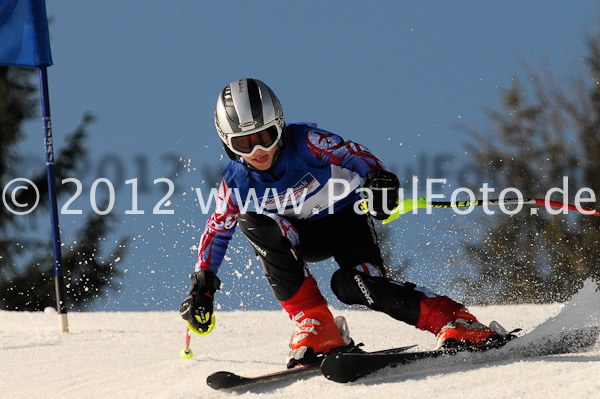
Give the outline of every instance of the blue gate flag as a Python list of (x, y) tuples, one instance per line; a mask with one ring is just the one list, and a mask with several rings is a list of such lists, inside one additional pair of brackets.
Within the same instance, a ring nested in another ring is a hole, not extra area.
[(33, 67), (49, 66), (53, 64), (51, 54), (45, 0), (0, 0), (0, 65), (7, 65)]

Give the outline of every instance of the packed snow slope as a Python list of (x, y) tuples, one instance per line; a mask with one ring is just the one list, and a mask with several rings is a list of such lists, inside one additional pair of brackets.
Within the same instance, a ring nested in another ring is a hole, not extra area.
[[(491, 363), (458, 365), (449, 370), (419, 370), (403, 376), (386, 373), (378, 378), (344, 385), (329, 381), (318, 374), (290, 383), (280, 384), (243, 393), (215, 391), (205, 384), (206, 377), (213, 371), (228, 370), (245, 376), (280, 370), (283, 366), (293, 325), (283, 311), (241, 311), (216, 313), (217, 323), (215, 330), (207, 336), (193, 336), (191, 344), (194, 354), (192, 360), (182, 360), (179, 355), (185, 340), (185, 325), (176, 312), (102, 313), (69, 313), (71, 333), (58, 334), (58, 320), (55, 312), (27, 313), (1, 311), (0, 316), (0, 398), (221, 398), (228, 397), (251, 398), (390, 398), (394, 397), (439, 398), (600, 398), (600, 343), (583, 353), (532, 358), (512, 358)], [(484, 322), (496, 320), (509, 329), (521, 327), (524, 333), (552, 329), (557, 325), (599, 325), (600, 295), (591, 283), (566, 304), (474, 307), (470, 310)], [(418, 343), (419, 349), (430, 349), (435, 342), (432, 335), (391, 319), (385, 315), (370, 311), (333, 309), (334, 314), (346, 316), (354, 341), (365, 343), (365, 350), (375, 350)]]

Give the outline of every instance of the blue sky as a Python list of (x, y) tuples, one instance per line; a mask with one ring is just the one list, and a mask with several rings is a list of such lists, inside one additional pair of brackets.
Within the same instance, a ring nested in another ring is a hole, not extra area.
[[(405, 180), (410, 180), (410, 174), (450, 179), (447, 195), (465, 173), (467, 135), (455, 126), (459, 123), (485, 130), (489, 126), (483, 109), (498, 106), (500, 89), (507, 87), (513, 74), (524, 76), (524, 64), (540, 72), (550, 71), (560, 80), (580, 73), (586, 52), (584, 34), (593, 33), (598, 21), (597, 1), (452, 1), (383, 1), (225, 2), (113, 0), (85, 2), (47, 2), (54, 65), (49, 69), (51, 105), (55, 140), (60, 144), (88, 109), (98, 117), (90, 130), (91, 161), (81, 177), (85, 191), (71, 206), (90, 212), (89, 194), (91, 183), (98, 177), (109, 177), (118, 188), (114, 214), (120, 221), (111, 242), (122, 234), (133, 237), (131, 253), (118, 264), (124, 273), (120, 292), (113, 292), (95, 305), (98, 310), (165, 310), (177, 308), (188, 287), (188, 274), (193, 271), (197, 243), (207, 217), (201, 213), (194, 201), (193, 187), (208, 189), (204, 169), (224, 168), (226, 162), (212, 121), (217, 94), (228, 82), (244, 77), (257, 77), (270, 85), (282, 101), (287, 121), (309, 121), (369, 147)], [(472, 238), (470, 220), (445, 210), (431, 215), (406, 216), (395, 223), (393, 244), (396, 260), (413, 259), (412, 279), (444, 293), (454, 294), (445, 284), (458, 266), (461, 242)], [(218, 300), (223, 308), (277, 308), (257, 263), (239, 232), (220, 271), (225, 286)], [(152, 185), (154, 179), (176, 174), (176, 190), (171, 199), (174, 215), (151, 215), (152, 206), (162, 197), (163, 187)], [(27, 124), (27, 138), (22, 147), (30, 165), (43, 159), (40, 123)], [(131, 186), (123, 181), (137, 177), (144, 186), (138, 201), (146, 215), (124, 215), (131, 206)], [(68, 244), (82, 217), (74, 215), (60, 215), (64, 243)], [(310, 267), (329, 296), (328, 277), (335, 267), (329, 263)]]

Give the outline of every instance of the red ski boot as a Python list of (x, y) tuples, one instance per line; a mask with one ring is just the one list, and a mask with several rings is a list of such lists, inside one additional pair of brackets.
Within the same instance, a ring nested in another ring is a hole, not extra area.
[(309, 364), (318, 361), (319, 355), (328, 354), (331, 350), (351, 344), (352, 340), (350, 339), (346, 322), (344, 317), (340, 316), (334, 319), (326, 304), (323, 304), (317, 307), (299, 312), (292, 318), (296, 323), (296, 330), (291, 339), (290, 348), (291, 350), (288, 356), (287, 368), (291, 368), (299, 364)]
[(500, 338), (507, 334), (506, 330), (500, 326), (497, 322), (491, 322), (490, 328), (477, 321), (476, 317), (470, 314), (465, 308), (456, 313), (456, 319), (446, 324), (441, 330), (437, 337), (435, 349), (446, 348), (454, 348), (472, 345), (479, 345), (487, 343)]

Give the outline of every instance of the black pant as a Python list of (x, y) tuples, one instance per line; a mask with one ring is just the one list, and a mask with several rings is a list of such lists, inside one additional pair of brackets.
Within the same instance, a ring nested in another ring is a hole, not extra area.
[(362, 263), (369, 263), (378, 266), (383, 274), (383, 262), (372, 220), (369, 216), (355, 213), (352, 206), (348, 206), (341, 210), (314, 221), (298, 220), (287, 218), (282, 222), (291, 223), (298, 233), (297, 238), (298, 243), (293, 249), (291, 241), (295, 239), (286, 236), (285, 228), (278, 222), (278, 217), (272, 218), (264, 214), (249, 212), (239, 216), (238, 221), (241, 229), (254, 247), (257, 255), (261, 258), (267, 278), (277, 299), (283, 301), (293, 297), (305, 279), (304, 266), (305, 262), (318, 262), (333, 257), (341, 269), (351, 269)]
[[(285, 219), (278, 216), (272, 217), (265, 214), (247, 213), (238, 217), (241, 229), (255, 249), (263, 264), (266, 276), (277, 300), (284, 301), (290, 299), (299, 289), (305, 278), (305, 262), (317, 262), (333, 257), (341, 268), (332, 275), (331, 286), (334, 293), (343, 303), (363, 305), (415, 326), (420, 318), (420, 305), (423, 294), (412, 283), (399, 283), (380, 276), (367, 275), (355, 269), (358, 264), (369, 263), (376, 266), (384, 275), (383, 262), (372, 220), (368, 215), (359, 215), (349, 206), (342, 210), (315, 221)], [(297, 234), (290, 228), (290, 224), (295, 228)]]

